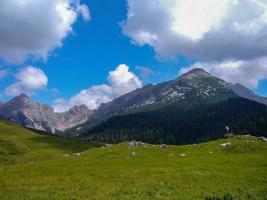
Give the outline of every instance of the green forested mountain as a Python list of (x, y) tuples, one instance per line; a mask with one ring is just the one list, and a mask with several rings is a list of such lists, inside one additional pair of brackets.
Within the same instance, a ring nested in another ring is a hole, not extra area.
[(204, 104), (185, 110), (176, 104), (168, 105), (157, 110), (147, 111), (142, 111), (137, 113), (125, 114), (115, 116), (92, 128), (85, 133), (84, 135), (93, 134), (98, 141), (113, 142), (127, 141), (133, 139), (153, 143), (181, 144), (192, 143), (210, 140), (223, 137), (226, 132), (225, 126), (229, 126), (231, 131), (237, 134), (252, 134), (260, 136), (263, 135), (267, 136), (267, 108), (266, 106), (252, 101), (237, 97), (238, 98), (232, 98), (218, 103)]

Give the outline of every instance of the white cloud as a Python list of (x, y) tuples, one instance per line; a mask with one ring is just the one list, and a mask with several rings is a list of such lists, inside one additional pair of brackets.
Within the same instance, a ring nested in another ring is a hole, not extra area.
[(259, 58), (261, 59), (257, 59), (249, 61), (231, 61), (231, 60), (219, 63), (218, 62), (208, 63), (197, 63), (191, 66), (186, 68), (182, 68), (180, 71), (180, 75), (194, 68), (202, 68), (214, 75), (234, 84), (239, 83), (247, 87), (252, 89), (257, 88), (261, 80), (267, 79), (267, 58)]
[(193, 0), (128, 0), (128, 15), (126, 20), (122, 24), (123, 33), (131, 38), (133, 42), (139, 45), (143, 45), (147, 44), (153, 47), (160, 57), (175, 57), (180, 54), (193, 58), (208, 61), (223, 61), (228, 59), (241, 60), (250, 60), (267, 55), (267, 0), (203, 0), (199, 1)]
[(133, 73), (129, 71), (129, 67), (125, 64), (121, 64), (113, 71), (109, 72), (108, 78), (108, 84), (96, 85), (89, 88), (81, 91), (67, 101), (62, 99), (58, 99), (55, 101), (53, 106), (56, 112), (61, 112), (65, 111), (69, 109), (75, 105), (79, 105), (83, 104), (87, 105), (89, 109), (95, 109), (99, 107), (102, 103), (106, 103), (111, 101), (115, 98), (141, 87), (142, 83), (137, 76)]
[(36, 91), (44, 89), (47, 85), (48, 81), (48, 79), (45, 73), (40, 69), (32, 66), (28, 66), (15, 75), (16, 79), (16, 82), (5, 89), (5, 94), (9, 96), (14, 96), (18, 95), (22, 93), (25, 93), (29, 95), (33, 95)]
[(115, 98), (127, 93), (133, 90), (142, 86), (142, 83), (137, 76), (133, 73), (129, 71), (129, 67), (127, 65), (123, 64), (121, 64), (113, 71), (109, 72), (109, 74), (108, 78), (109, 84), (112, 89), (112, 97)]
[(46, 59), (49, 53), (54, 49), (62, 46), (63, 39), (70, 33), (72, 32), (72, 26), (80, 13), (86, 21), (90, 21), (90, 15), (88, 7), (84, 4), (80, 4), (80, 0), (1, 0), (0, 3), (0, 58), (9, 63), (21, 63), (26, 60), (33, 57), (36, 58)]
[(0, 70), (0, 79), (2, 79), (8, 75), (6, 74), (8, 74), (6, 70)]
[(77, 6), (77, 11), (82, 14), (84, 20), (86, 21), (90, 21), (91, 19), (91, 17), (88, 7), (84, 4), (80, 5)]

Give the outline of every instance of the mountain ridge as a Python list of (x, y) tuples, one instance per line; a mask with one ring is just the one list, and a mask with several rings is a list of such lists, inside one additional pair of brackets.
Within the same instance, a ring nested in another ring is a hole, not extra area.
[(234, 84), (231, 84), (232, 89), (234, 90), (236, 94), (237, 94), (241, 97), (255, 101), (259, 103), (261, 103), (267, 105), (267, 97), (264, 97), (257, 95), (253, 92), (244, 86), (238, 83)]
[(51, 133), (62, 132), (67, 129), (71, 128), (85, 122), (89, 117), (93, 112), (84, 105), (72, 107), (69, 111), (62, 113), (55, 113), (53, 108), (45, 104), (41, 104), (34, 101), (29, 97), (25, 93), (18, 96), (5, 103), (0, 106), (0, 118), (8, 120), (29, 128), (50, 132)]

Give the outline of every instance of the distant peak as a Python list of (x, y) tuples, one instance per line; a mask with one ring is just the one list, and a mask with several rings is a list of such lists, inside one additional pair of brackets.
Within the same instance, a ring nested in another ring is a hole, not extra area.
[(80, 105), (76, 105), (72, 107), (69, 111), (78, 111), (85, 110), (89, 110), (89, 108), (84, 104)]
[(195, 68), (181, 75), (179, 78), (190, 78), (197, 77), (202, 75), (206, 76), (210, 76), (210, 74), (208, 72), (201, 68)]
[(23, 93), (18, 96), (16, 97), (19, 98), (26, 99), (30, 99), (30, 97), (24, 93)]
[(25, 102), (23, 103), (27, 102), (31, 102), (32, 101), (30, 97), (23, 93), (21, 94), (18, 96), (17, 96), (10, 100), (10, 102)]

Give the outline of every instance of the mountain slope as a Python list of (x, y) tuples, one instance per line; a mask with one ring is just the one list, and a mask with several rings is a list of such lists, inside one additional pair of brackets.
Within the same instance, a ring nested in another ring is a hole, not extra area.
[(140, 108), (148, 107), (152, 107), (156, 105), (172, 103), (173, 102), (180, 102), (187, 103), (187, 107), (199, 103), (199, 100), (214, 102), (236, 96), (232, 90), (230, 84), (229, 84), (218, 78), (212, 76), (208, 73), (202, 69), (194, 69), (175, 80), (161, 83), (154, 85), (151, 84), (127, 94), (120, 97), (116, 99), (109, 103), (103, 105), (93, 114), (92, 118), (95, 119), (104, 118), (115, 113), (134, 111)]
[(234, 84), (233, 83), (232, 88), (236, 94), (240, 96), (241, 97), (252, 100), (253, 101), (267, 105), (267, 97), (262, 97), (257, 95), (250, 90), (244, 86), (240, 84)]
[(238, 98), (232, 98), (218, 103), (204, 104), (185, 110), (175, 104), (163, 107), (157, 110), (139, 112), (114, 116), (83, 133), (85, 135), (94, 135), (95, 139), (98, 141), (110, 142), (115, 143), (123, 141), (136, 140), (152, 143), (160, 144), (164, 143), (171, 144), (184, 144), (208, 141), (214, 139), (222, 138), (226, 133), (225, 127), (229, 126), (232, 133), (239, 134), (248, 134), (252, 133), (257, 136), (263, 135), (267, 137), (267, 107), (261, 104), (245, 99), (237, 97)]
[(83, 105), (78, 107), (76, 106), (70, 110), (64, 113), (55, 113), (53, 109), (47, 105), (40, 104), (32, 100), (25, 94), (20, 94), (22, 95), (16, 97), (5, 103), (0, 107), (0, 118), (19, 124), (25, 127), (46, 131), (51, 133), (55, 133), (59, 131), (64, 131), (65, 129), (73, 127), (85, 122), (92, 113), (87, 107)]

